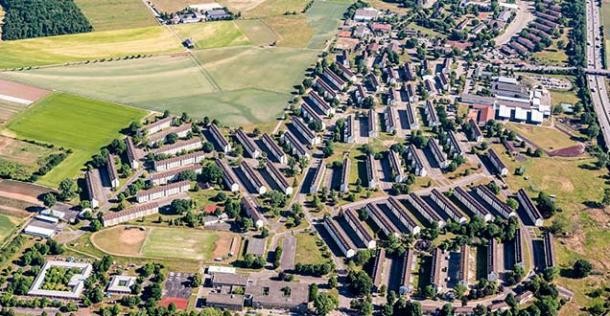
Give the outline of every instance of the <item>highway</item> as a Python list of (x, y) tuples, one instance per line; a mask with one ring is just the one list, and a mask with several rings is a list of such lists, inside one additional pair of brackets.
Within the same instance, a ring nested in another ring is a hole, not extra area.
[[(603, 70), (602, 56), (603, 52), (602, 46), (603, 37), (600, 31), (600, 22), (599, 7), (596, 1), (591, 0), (587, 0), (587, 66), (588, 70)], [(607, 147), (610, 143), (610, 101), (606, 87), (605, 76), (602, 75), (588, 74), (587, 79), (594, 108), (597, 115), (602, 135)]]

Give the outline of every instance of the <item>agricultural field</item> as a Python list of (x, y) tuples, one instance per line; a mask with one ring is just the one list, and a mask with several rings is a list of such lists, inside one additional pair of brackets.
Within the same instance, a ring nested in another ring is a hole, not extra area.
[(26, 108), (26, 106), (22, 104), (10, 102), (2, 100), (0, 100), (0, 126), (2, 126), (6, 124), (11, 118), (22, 111)]
[(30, 139), (51, 144), (69, 149), (73, 151), (60, 165), (38, 180), (41, 184), (55, 186), (63, 179), (76, 177), (86, 161), (102, 147), (115, 138), (120, 136), (119, 131), (132, 121), (141, 119), (146, 115), (145, 111), (102, 101), (96, 101), (77, 96), (62, 93), (58, 93), (45, 98), (18, 115), (8, 124), (6, 130), (2, 133), (11, 134), (20, 138)]
[(298, 14), (302, 12), (309, 0), (265, 0), (253, 8), (243, 13), (245, 16), (250, 18), (283, 15), (287, 12), (291, 13), (294, 12)]
[(94, 31), (103, 31), (124, 29), (145, 27), (158, 25), (150, 11), (146, 6), (142, 0), (108, 0), (104, 1), (94, 0), (75, 0), (77, 5), (85, 15), (94, 28)]
[(228, 250), (233, 233), (217, 232), (183, 228), (145, 227), (138, 227), (116, 226), (91, 235), (91, 241), (96, 247), (104, 252), (121, 256), (152, 258), (179, 258), (189, 260), (207, 261), (225, 255)]
[(175, 29), (180, 38), (191, 38), (195, 45), (195, 47), (200, 49), (207, 48), (227, 47), (230, 46), (247, 45), (251, 43), (234, 21), (219, 21), (212, 23), (186, 24), (184, 25), (174, 26)]
[(261, 45), (263, 46), (270, 45), (278, 40), (278, 34), (266, 23), (259, 19), (251, 19), (247, 20), (238, 20), (234, 21), (241, 30), (246, 36), (252, 45)]
[(2, 214), (0, 214), (0, 245), (1, 243), (2, 245), (6, 238), (12, 234), (18, 224), (20, 224), (21, 220), (20, 219), (15, 217)]
[(44, 158), (54, 153), (59, 153), (59, 150), (47, 147), (0, 135), (0, 166), (5, 161), (11, 164), (15, 164), (21, 167), (18, 169), (23, 171), (23, 174), (19, 175), (15, 175), (14, 179), (26, 180), (44, 164)]

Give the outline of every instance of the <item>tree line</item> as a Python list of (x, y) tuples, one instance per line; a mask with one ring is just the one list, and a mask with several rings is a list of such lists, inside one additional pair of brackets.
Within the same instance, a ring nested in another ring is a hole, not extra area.
[(2, 40), (13, 40), (49, 36), (89, 32), (93, 30), (93, 28), (76, 4), (71, 0), (0, 0), (0, 4), (5, 11), (4, 22), (2, 29)]

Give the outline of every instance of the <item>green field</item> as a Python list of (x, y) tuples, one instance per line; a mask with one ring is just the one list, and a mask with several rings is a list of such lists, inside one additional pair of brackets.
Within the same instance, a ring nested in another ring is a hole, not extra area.
[(194, 42), (196, 48), (212, 48), (233, 46), (250, 44), (248, 39), (234, 21), (217, 21), (219, 22), (207, 23), (201, 23), (180, 25), (175, 27), (177, 34), (179, 34), (180, 38), (191, 38)]
[(0, 246), (8, 236), (14, 231), (16, 227), (20, 222), (18, 218), (1, 214), (0, 215)]
[(327, 1), (316, 1), (306, 13), (308, 23), (313, 28), (313, 36), (307, 47), (313, 49), (320, 49), (325, 47), (325, 43), (334, 36), (340, 23), (340, 20), (352, 1), (348, 0), (332, 0)]
[(274, 42), (278, 40), (278, 36), (270, 26), (265, 23), (261, 20), (257, 19), (250, 19), (248, 20), (236, 20), (235, 22), (242, 31), (253, 45), (269, 45)]
[(173, 228), (152, 228), (143, 246), (142, 251), (143, 255), (147, 257), (162, 258), (181, 258), (197, 260), (212, 260), (212, 255), (216, 242), (219, 238), (216, 233), (207, 231)]
[(300, 233), (295, 235), (297, 240), (297, 244), (295, 258), (295, 263), (310, 264), (319, 264), (325, 262), (325, 259), (323, 258), (320, 250), (316, 243), (317, 240), (319, 240), (316, 235), (312, 235), (308, 233)]
[(56, 186), (62, 179), (76, 177), (86, 161), (102, 147), (121, 134), (118, 132), (132, 121), (141, 119), (146, 115), (145, 111), (140, 110), (102, 101), (96, 101), (68, 94), (59, 93), (50, 96), (38, 102), (25, 111), (15, 117), (7, 126), (10, 133), (15, 133), (18, 137), (40, 141), (71, 149), (73, 153), (58, 166), (38, 181), (42, 184)]
[(151, 12), (141, 0), (75, 0), (75, 2), (93, 26), (95, 31), (102, 31), (144, 27), (158, 25), (154, 19)]

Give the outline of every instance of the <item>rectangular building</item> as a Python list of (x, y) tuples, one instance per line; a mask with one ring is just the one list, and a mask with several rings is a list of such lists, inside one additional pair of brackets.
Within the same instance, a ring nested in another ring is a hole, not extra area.
[(168, 197), (189, 191), (191, 186), (189, 181), (180, 181), (163, 186), (151, 188), (151, 189), (138, 192), (136, 196), (138, 203), (142, 203)]
[(363, 243), (369, 249), (376, 249), (376, 241), (374, 237), (365, 227), (356, 214), (354, 210), (350, 209), (341, 209), (340, 212), (345, 220), (350, 226)]
[(547, 230), (544, 234), (544, 241), (545, 263), (545, 267), (548, 268), (554, 267), (556, 265), (555, 254), (553, 246), (553, 239), (552, 234), (548, 231)]
[(154, 122), (144, 126), (142, 129), (147, 135), (151, 135), (171, 126), (173, 119), (172, 115), (167, 117), (158, 119)]
[(366, 157), (366, 163), (367, 183), (367, 187), (373, 189), (377, 187), (378, 175), (377, 169), (375, 163), (375, 159), (373, 155), (369, 153)]
[(454, 195), (473, 215), (482, 217), (486, 222), (492, 220), (493, 218), (492, 214), (483, 206), (476, 200), (467, 192), (459, 186), (454, 188)]
[(183, 167), (199, 163), (205, 159), (205, 152), (201, 151), (197, 151), (191, 153), (180, 156), (154, 161), (153, 164), (154, 170), (158, 172), (167, 171), (171, 169)]
[(438, 165), (441, 169), (447, 168), (449, 164), (450, 163), (445, 154), (442, 150), (438, 144), (435, 139), (431, 139), (428, 141), (428, 145), (429, 149)]
[(388, 158), (389, 160), (392, 173), (392, 176), (395, 182), (401, 182), (406, 181), (407, 177), (403, 169), (402, 162), (400, 155), (395, 151), (390, 149), (388, 154)]
[(126, 137), (125, 141), (126, 143), (126, 155), (129, 163), (132, 169), (138, 169), (141, 165), (140, 161), (141, 157), (141, 153), (140, 153), (139, 149), (137, 149), (132, 140), (131, 137)]
[(397, 113), (395, 113), (395, 109), (391, 106), (387, 106), (384, 111), (386, 132), (390, 133), (394, 133), (398, 129), (399, 125)]
[(110, 181), (111, 187), (114, 189), (118, 188), (120, 185), (119, 177), (113, 155), (109, 154), (107, 157), (107, 161), (106, 166), (108, 177)]
[(313, 130), (310, 129), (308, 125), (299, 118), (295, 116), (293, 116), (291, 120), (292, 124), (305, 140), (306, 140), (309, 145), (314, 146), (320, 142), (320, 139)]
[(478, 185), (476, 189), (477, 194), (495, 210), (499, 215), (505, 219), (511, 216), (516, 216), (516, 212), (511, 208), (499, 199), (489, 188), (483, 185)]
[(430, 198), (446, 213), (449, 218), (454, 221), (462, 224), (467, 222), (466, 216), (441, 192), (434, 188), (431, 192)]
[(227, 163), (220, 159), (216, 159), (215, 162), (216, 164), (222, 172), (223, 174), (223, 180), (227, 188), (232, 192), (236, 192), (240, 190), (240, 187), (237, 178), (232, 169)]
[(508, 170), (506, 166), (501, 160), (497, 154), (494, 150), (490, 148), (488, 151), (487, 156), (489, 160), (494, 167), (497, 173), (497, 175), (501, 176), (505, 176), (508, 174)]
[(326, 127), (323, 118), (316, 110), (314, 110), (312, 106), (307, 103), (302, 103), (301, 108), (301, 115), (310, 122), (316, 122), (323, 129), (327, 128)]
[(350, 159), (346, 156), (343, 161), (342, 167), (341, 180), (340, 191), (344, 193), (348, 193), (349, 191), (349, 187), (350, 167)]
[(410, 102), (406, 102), (406, 111), (407, 121), (410, 129), (412, 130), (419, 129), (419, 125), (415, 111), (414, 107), (413, 106)]
[(472, 119), (471, 118), (468, 122), (470, 129), (469, 139), (472, 141), (477, 142), (477, 143), (482, 141), (483, 139), (483, 134), (480, 128), (476, 122)]
[(437, 247), (433, 252), (432, 264), (431, 273), (430, 284), (436, 288), (437, 292), (442, 292), (445, 290), (446, 286), (445, 278), (443, 276), (443, 261), (445, 260), (443, 250)]
[(487, 248), (487, 279), (490, 281), (495, 281), (499, 279), (501, 270), (501, 264), (498, 253), (499, 249), (497, 240), (493, 237), (489, 242)]
[(287, 156), (284, 152), (277, 144), (273, 139), (272, 137), (265, 133), (266, 134), (263, 134), (261, 138), (263, 142), (268, 149), (271, 153), (277, 160), (278, 162), (282, 164), (286, 164), (287, 162)]
[(373, 285), (376, 292), (381, 292), (381, 287), (383, 280), (384, 269), (385, 261), (386, 257), (384, 248), (380, 248), (377, 252), (374, 263), (372, 274)]
[(524, 189), (520, 189), (517, 193), (517, 197), (520, 204), (526, 215), (531, 222), (537, 227), (543, 226), (544, 220), (541, 214), (537, 208), (527, 194)]
[(153, 154), (158, 155), (174, 155), (200, 149), (204, 146), (200, 138), (194, 137), (193, 139), (180, 141), (170, 145), (166, 145), (152, 151)]
[(355, 121), (353, 113), (352, 115), (348, 115), (345, 120), (345, 124), (343, 132), (343, 141), (346, 143), (353, 143), (355, 140)]
[(404, 254), (402, 258), (401, 280), (400, 284), (399, 293), (401, 295), (409, 294), (413, 291), (413, 287), (411, 278), (414, 265), (416, 261), (415, 254), (412, 249), (408, 249)]
[(374, 203), (368, 203), (366, 207), (367, 207), (370, 217), (386, 236), (394, 235), (395, 236), (399, 236), (401, 233), (400, 229), (396, 226), (378, 206)]
[(242, 209), (246, 214), (250, 218), (251, 218), (256, 228), (260, 228), (266, 224), (266, 218), (260, 213), (259, 208), (255, 200), (247, 196), (243, 196), (241, 200), (241, 205)]
[(466, 152), (463, 147), (461, 142), (457, 139), (456, 133), (452, 131), (448, 131), (448, 138), (450, 149), (450, 153), (453, 158), (455, 158), (459, 156), (465, 156)]
[(250, 139), (246, 133), (241, 128), (236, 130), (235, 135), (235, 136), (244, 149), (245, 151), (251, 158), (256, 159), (260, 156), (260, 151), (252, 139)]
[(324, 115), (329, 116), (334, 113), (334, 108), (331, 107), (323, 98), (318, 95), (315, 91), (311, 90), (308, 94), (308, 99), (321, 110), (324, 114)]
[(436, 211), (429, 206), (421, 197), (414, 193), (409, 193), (406, 198), (409, 203), (415, 208), (422, 217), (426, 219), (429, 223), (438, 225), (436, 227), (442, 228), (446, 223), (436, 212)]
[(460, 249), (460, 264), (459, 283), (467, 287), (468, 287), (469, 283), (469, 261), (470, 249), (468, 245), (462, 245)]
[(150, 182), (155, 186), (164, 185), (177, 179), (183, 172), (187, 172), (192, 171), (196, 174), (200, 174), (202, 170), (202, 166), (199, 164), (192, 164), (194, 165), (189, 165), (161, 172), (151, 173), (149, 177)]
[(271, 162), (267, 161), (265, 167), (270, 176), (272, 177), (276, 184), (286, 195), (290, 195), (293, 193), (293, 189), (289, 184), (287, 180), (284, 176)]
[(307, 148), (305, 148), (297, 138), (295, 135), (293, 135), (291, 131), (286, 131), (282, 134), (281, 139), (290, 149), (292, 154), (295, 155), (300, 158), (304, 158), (309, 159), (310, 155), (310, 154)]
[(88, 170), (85, 174), (85, 179), (87, 192), (91, 206), (92, 208), (96, 208), (100, 206), (106, 200), (102, 186), (102, 184), (99, 172), (96, 168), (91, 170)]
[(232, 149), (230, 144), (222, 133), (214, 123), (209, 124), (209, 131), (212, 137), (216, 143), (221, 149), (225, 154), (229, 153)]
[(324, 77), (332, 83), (341, 90), (345, 88), (347, 84), (343, 79), (328, 68), (325, 68), (323, 73)]
[(103, 215), (102, 220), (104, 227), (114, 226), (122, 223), (136, 220), (140, 218), (152, 215), (157, 214), (159, 210), (159, 204), (155, 202), (150, 203), (142, 204), (134, 206), (118, 212), (107, 212)]
[(378, 135), (379, 127), (378, 129), (377, 118), (377, 113), (374, 109), (370, 109), (368, 112), (368, 119), (367, 123), (368, 137), (377, 137)]
[(323, 180), (324, 182), (324, 177), (326, 169), (326, 165), (323, 159), (320, 159), (317, 165), (313, 180), (312, 181), (311, 185), (308, 191), (310, 194), (314, 194), (318, 192), (320, 190)]
[(267, 192), (267, 189), (258, 175), (248, 163), (244, 160), (242, 160), (240, 164), (240, 167), (247, 179), (259, 194), (263, 194)]
[(420, 225), (409, 215), (407, 210), (403, 204), (397, 199), (393, 197), (389, 197), (387, 201), (390, 209), (396, 218), (407, 228), (408, 232), (414, 235), (420, 233), (421, 229)]
[(408, 148), (407, 151), (407, 158), (409, 162), (410, 167), (414, 174), (421, 177), (425, 177), (427, 174), (423, 161), (423, 158), (417, 150), (415, 146), (411, 144)]
[(192, 124), (185, 124), (178, 126), (172, 127), (151, 135), (147, 136), (147, 143), (149, 146), (153, 146), (156, 144), (163, 144), (168, 136), (171, 134), (175, 134), (177, 137), (182, 138), (186, 137), (190, 133), (192, 129)]
[(440, 120), (437, 115), (436, 110), (433, 104), (430, 100), (426, 100), (425, 106), (425, 110), (426, 118), (427, 122), (430, 127), (440, 126)]
[(324, 220), (324, 226), (329, 234), (333, 239), (338, 247), (347, 258), (351, 258), (356, 254), (357, 248), (352, 241), (338, 224), (329, 215)]

